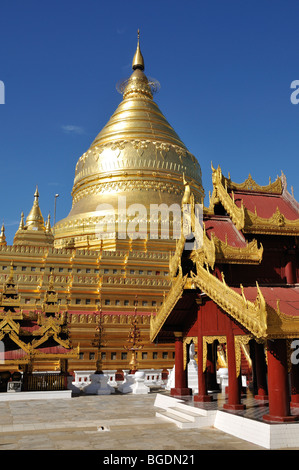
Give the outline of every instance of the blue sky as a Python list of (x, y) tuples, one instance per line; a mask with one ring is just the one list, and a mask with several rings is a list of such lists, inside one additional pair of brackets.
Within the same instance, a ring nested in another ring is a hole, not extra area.
[(293, 185), (295, 197), (299, 200), (298, 164), (299, 106), (291, 103), (291, 82), (299, 79), (299, 2), (295, 0), (156, 0), (148, 1), (51, 0), (2, 0), (0, 7), (0, 79), (5, 85), (5, 104), (0, 106), (0, 152), (1, 170), (0, 199), (1, 203), (0, 222), (4, 220), (8, 242), (12, 243), (14, 234), (18, 227), (21, 211), (27, 216), (32, 205), (35, 186), (39, 187), (41, 207), (44, 217), (50, 212), (53, 220), (54, 198), (58, 192), (56, 221), (67, 216), (71, 208), (71, 194), (76, 163), (111, 116), (122, 98), (115, 88), (116, 82), (130, 75), (132, 59), (136, 48), (137, 28), (141, 29), (141, 47), (148, 76), (156, 78), (162, 86), (155, 99), (162, 112), (201, 165), (206, 195), (211, 188), (211, 161), (237, 182), (243, 182), (250, 172), (257, 183), (266, 184), (282, 172), (286, 173), (289, 191)]

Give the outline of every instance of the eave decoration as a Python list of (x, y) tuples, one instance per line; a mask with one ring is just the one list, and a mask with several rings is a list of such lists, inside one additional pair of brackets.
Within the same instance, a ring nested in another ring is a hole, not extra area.
[[(210, 200), (209, 211), (212, 211), (216, 204), (221, 203), (227, 213), (238, 230), (242, 230), (245, 233), (270, 234), (275, 235), (299, 235), (299, 217), (295, 220), (289, 220), (281, 212), (278, 207), (271, 217), (265, 218), (258, 216), (256, 212), (252, 212), (243, 205), (243, 200), (241, 200), (241, 204), (239, 208), (235, 202), (234, 191), (249, 191), (260, 192), (264, 194), (277, 194), (282, 196), (286, 192), (284, 178), (283, 176), (277, 177), (276, 181), (266, 186), (261, 186), (256, 183), (250, 175), (244, 183), (240, 184), (233, 183), (230, 179), (223, 176), (220, 166), (216, 169), (212, 166), (212, 173), (213, 191)], [(290, 200), (289, 194), (286, 198)]]
[[(27, 364), (31, 363), (35, 360), (44, 359), (62, 358), (64, 359), (78, 357), (79, 349), (72, 349), (68, 336), (66, 312), (57, 313), (57, 308), (59, 308), (57, 296), (53, 284), (53, 276), (50, 277), (49, 288), (45, 295), (45, 301), (41, 312), (33, 312), (25, 314), (21, 311), (15, 311), (20, 304), (20, 300), (13, 276), (13, 263), (12, 263), (9, 277), (3, 287), (3, 291), (0, 298), (0, 304), (2, 308), (0, 312), (0, 340), (5, 341), (6, 335), (19, 348), (24, 352), (24, 356), (6, 361), (11, 364)], [(63, 347), (65, 351), (54, 353), (47, 353), (38, 349), (52, 337), (55, 344)], [(47, 306), (52, 307), (51, 313), (47, 312)], [(26, 322), (30, 322), (31, 328), (27, 329)]]

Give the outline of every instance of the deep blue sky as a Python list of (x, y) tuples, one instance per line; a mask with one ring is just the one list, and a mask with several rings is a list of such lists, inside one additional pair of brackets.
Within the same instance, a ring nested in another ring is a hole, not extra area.
[(118, 81), (130, 75), (132, 58), (136, 48), (137, 28), (141, 29), (141, 47), (148, 76), (156, 78), (161, 83), (161, 91), (154, 97), (161, 110), (189, 149), (198, 159), (203, 171), (203, 179), (206, 195), (211, 188), (211, 161), (237, 182), (243, 182), (250, 172), (258, 183), (265, 184), (283, 171), (287, 175), (288, 188), (294, 187), (295, 198), (299, 199), (298, 162), (299, 120), (299, 105), (290, 104), (291, 82), (299, 78), (299, 0), (155, 0), (149, 1), (51, 0), (2, 0), (0, 6), (0, 78), (5, 84), (5, 104), (0, 106), (0, 148), (1, 170), (0, 198), (1, 204), (0, 221), (4, 220), (8, 242), (12, 243), (22, 209), (26, 217), (31, 208), (36, 184), (39, 188), (41, 209), (45, 218), (50, 210), (53, 219), (55, 193), (58, 193), (56, 220), (66, 217), (71, 208), (71, 193), (76, 162), (108, 120), (122, 99), (115, 86)]

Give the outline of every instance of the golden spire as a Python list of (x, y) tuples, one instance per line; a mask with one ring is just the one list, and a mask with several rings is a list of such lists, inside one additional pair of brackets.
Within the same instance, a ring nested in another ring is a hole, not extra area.
[(0, 246), (8, 244), (6, 242), (5, 231), (4, 224), (2, 224), (0, 238)]
[(25, 228), (24, 217), (24, 213), (22, 210), (21, 217), (21, 218), (19, 226), (19, 230), (24, 230)]
[(47, 221), (46, 226), (46, 233), (50, 233), (51, 231), (50, 217), (50, 213), (49, 212)]
[(144, 61), (140, 48), (140, 32), (138, 28), (138, 33), (137, 48), (133, 59), (132, 66), (133, 70), (140, 69), (140, 70), (144, 70)]
[(39, 196), (38, 188), (36, 185), (36, 190), (34, 194), (34, 201), (33, 206), (26, 220), (26, 226), (28, 230), (45, 230), (44, 222), (39, 205), (39, 200), (38, 202)]

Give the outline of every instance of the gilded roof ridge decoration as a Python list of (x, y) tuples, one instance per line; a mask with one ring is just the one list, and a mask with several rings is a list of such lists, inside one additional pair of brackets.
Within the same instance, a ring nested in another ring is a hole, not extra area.
[(281, 311), (280, 304), (280, 299), (276, 299), (276, 308), (269, 305), (267, 306), (269, 311), (268, 316), (268, 333), (269, 337), (274, 336), (272, 337), (279, 338), (298, 338), (299, 326), (299, 315), (288, 315)]
[(271, 234), (276, 235), (299, 235), (299, 218), (294, 220), (287, 219), (277, 206), (275, 212), (268, 218), (263, 218), (254, 213), (247, 209), (245, 209), (246, 216), (245, 218), (246, 222), (243, 231), (247, 233)]
[(7, 334), (11, 340), (27, 353), (30, 351), (30, 344), (28, 344), (22, 341), (19, 336), (20, 330), (20, 324), (13, 320), (12, 315), (11, 317), (8, 313), (0, 322), (0, 338), (1, 342)]
[(242, 200), (240, 209), (235, 203), (234, 198), (231, 197), (226, 188), (223, 184), (223, 179), (222, 172), (220, 166), (215, 170), (212, 165), (212, 172), (213, 192), (210, 201), (210, 208), (213, 208), (217, 203), (221, 202), (224, 208), (231, 218), (238, 231), (241, 230), (245, 227), (245, 212)]
[(49, 329), (48, 330), (44, 332), (40, 339), (34, 339), (30, 344), (30, 345), (34, 351), (35, 350), (45, 342), (51, 337), (59, 344), (65, 348), (70, 350), (70, 340), (68, 339), (63, 340), (63, 339), (59, 337), (57, 332), (53, 330)]
[[(265, 300), (258, 283), (256, 281), (257, 294), (254, 302), (250, 301), (245, 297), (243, 288), (241, 284), (241, 295), (226, 284), (223, 273), (222, 274), (222, 281), (217, 278), (207, 269), (200, 263), (197, 264), (197, 274), (190, 272), (192, 288), (198, 288), (203, 292), (234, 319), (243, 326), (255, 337), (259, 339), (263, 339), (267, 337), (267, 321), (268, 307)], [(179, 267), (179, 274), (173, 281), (172, 287), (155, 317), (151, 317), (150, 330), (150, 338), (153, 342), (178, 301), (181, 297), (186, 286), (189, 287), (190, 283), (190, 279), (188, 273), (183, 277), (181, 267)]]
[(250, 172), (248, 178), (242, 183), (237, 183), (232, 181), (230, 177), (222, 176), (223, 184), (229, 191), (233, 190), (240, 191), (251, 191), (264, 193), (271, 194), (282, 194), (283, 188), (282, 178), (278, 175), (276, 179), (273, 183), (269, 177), (269, 185), (259, 185), (251, 176)]
[(217, 278), (206, 269), (198, 263), (197, 268), (197, 275), (191, 273), (192, 282), (202, 291), (206, 293), (212, 300), (238, 322), (242, 325), (257, 338), (264, 338), (267, 334), (267, 308), (266, 303), (259, 286), (256, 282), (257, 293), (256, 300), (253, 302), (246, 299), (243, 293), (239, 294), (232, 289), (226, 284), (223, 273), (222, 274), (222, 281)]
[(179, 299), (182, 295), (186, 284), (188, 280), (188, 273), (184, 277), (183, 275), (181, 267), (179, 267), (179, 272), (177, 276), (174, 280), (171, 288), (166, 296), (162, 305), (155, 316), (153, 315), (151, 316), (150, 327), (150, 340), (153, 342), (161, 328), (164, 323)]
[(195, 264), (203, 260), (213, 271), (215, 263), (253, 264), (260, 264), (263, 257), (263, 248), (262, 244), (258, 245), (256, 238), (249, 242), (247, 241), (245, 247), (236, 247), (229, 244), (227, 240), (226, 241), (220, 240), (212, 231), (211, 238), (207, 237), (204, 224), (203, 250), (195, 250), (192, 252), (190, 257)]
[[(14, 320), (14, 314), (9, 313), (4, 316), (1, 316), (0, 323), (0, 340), (3, 340), (6, 335), (18, 346), (30, 356), (33, 355), (37, 357), (41, 356), (37, 348), (51, 337), (53, 337), (56, 343), (67, 349), (71, 348), (70, 340), (60, 338), (59, 335), (62, 331), (62, 322), (52, 317), (48, 318), (46, 322), (37, 330), (33, 331), (30, 335), (34, 336), (42, 336), (39, 338), (34, 339), (30, 342), (26, 343), (20, 339), (20, 335), (24, 335), (28, 336), (27, 332), (23, 330), (20, 324)], [(71, 354), (74, 354), (75, 349), (71, 349)]]
[(294, 208), (298, 213), (299, 216), (299, 202), (295, 199), (294, 194), (293, 187), (291, 187), (291, 193), (288, 191), (287, 186), (287, 182), (286, 177), (282, 171), (281, 173), (281, 177), (283, 188), (282, 194), (282, 198)]
[(217, 262), (230, 262), (240, 264), (260, 264), (262, 260), (263, 256), (263, 245), (258, 246), (257, 240), (255, 239), (250, 242), (246, 241), (246, 247), (235, 247), (221, 240), (214, 235), (214, 240), (216, 252), (216, 258)]
[[(236, 206), (233, 189), (230, 194), (226, 185), (224, 185), (226, 180), (223, 178), (220, 166), (216, 169), (212, 167), (213, 192), (210, 201), (210, 211), (219, 201), (221, 203), (231, 218), (237, 229), (247, 233), (271, 234), (284, 235), (299, 235), (299, 218), (295, 220), (291, 220), (286, 218), (277, 207), (276, 211), (268, 218), (263, 218), (252, 212), (243, 205), (243, 201), (241, 198), (241, 207)], [(282, 180), (279, 178), (280, 184)]]
[[(213, 271), (216, 262), (246, 264), (260, 264), (263, 256), (263, 245), (260, 243), (259, 247), (256, 238), (249, 242), (245, 240), (246, 245), (243, 247), (235, 247), (229, 244), (227, 238), (225, 242), (221, 240), (212, 231), (210, 238), (207, 236), (205, 222), (203, 222), (203, 233), (202, 246), (199, 248), (191, 252), (190, 257), (194, 264), (200, 263), (210, 267)], [(170, 279), (175, 277), (181, 265), (181, 258), (184, 250), (186, 238), (182, 229), (181, 232), (181, 237), (176, 241), (176, 245), (174, 253), (169, 255), (169, 269)], [(188, 202), (193, 193), (189, 194), (186, 190), (183, 199), (189, 197)], [(194, 197), (193, 199), (193, 210), (191, 209), (192, 213), (194, 213)]]

